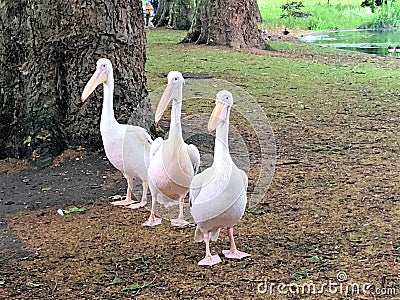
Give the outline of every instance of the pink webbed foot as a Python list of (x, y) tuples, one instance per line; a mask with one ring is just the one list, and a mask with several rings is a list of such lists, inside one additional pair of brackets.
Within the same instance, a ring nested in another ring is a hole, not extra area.
[(240, 251), (236, 249), (237, 250), (223, 250), (222, 252), (226, 258), (238, 259), (242, 259), (242, 258), (250, 256), (250, 254)]
[(155, 226), (161, 224), (162, 220), (162, 218), (158, 218), (154, 215), (152, 216), (150, 216), (148, 220), (143, 223), (142, 226)]
[(198, 262), (198, 265), (208, 265), (212, 266), (213, 265), (221, 262), (221, 260), (219, 256), (217, 255), (213, 255), (209, 256), (206, 256), (205, 258)]
[(133, 209), (137, 209), (141, 207), (144, 207), (147, 203), (146, 201), (142, 201), (138, 203), (134, 203), (127, 206), (127, 208)]
[(112, 205), (119, 206), (124, 206), (129, 205), (133, 203), (133, 201), (125, 200), (121, 200), (119, 201), (115, 201), (111, 202)]
[(174, 227), (182, 228), (188, 226), (189, 224), (191, 224), (183, 219), (171, 219), (171, 225)]
[(127, 200), (121, 200), (119, 201), (115, 201), (111, 202), (112, 205), (119, 206), (124, 206), (132, 204), (135, 201), (129, 200), (131, 201)]

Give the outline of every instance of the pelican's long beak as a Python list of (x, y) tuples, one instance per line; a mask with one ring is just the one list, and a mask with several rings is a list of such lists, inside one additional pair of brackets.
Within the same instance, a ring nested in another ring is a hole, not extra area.
[(176, 86), (171, 84), (168, 84), (162, 95), (156, 110), (155, 117), (155, 122), (157, 125), (169, 103), (172, 98), (176, 88)]
[(97, 69), (90, 79), (87, 83), (82, 93), (81, 100), (83, 103), (95, 89), (98, 85), (107, 81), (107, 75), (106, 71), (99, 68), (97, 68)]
[(208, 132), (211, 133), (212, 131), (216, 129), (221, 120), (221, 113), (224, 106), (224, 104), (220, 102), (217, 102), (209, 119), (208, 126)]

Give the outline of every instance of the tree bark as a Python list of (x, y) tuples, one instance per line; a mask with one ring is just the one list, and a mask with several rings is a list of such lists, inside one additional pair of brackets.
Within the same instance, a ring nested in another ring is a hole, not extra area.
[(256, 23), (257, 22), (258, 8), (256, 0), (196, 0), (195, 13), (191, 27), (187, 35), (182, 42), (202, 44), (213, 45), (221, 45), (236, 48), (250, 48), (254, 47), (264, 49), (268, 48), (261, 36)]
[(256, 20), (257, 22), (261, 22), (263, 21), (259, 7), (256, 1), (255, 2), (255, 7), (256, 5), (255, 10)]
[(160, 0), (159, 4), (153, 24), (156, 26), (167, 26), (174, 29), (184, 30), (188, 30), (190, 28), (193, 16), (194, 0)]
[(101, 57), (109, 58), (113, 63), (116, 82), (114, 103), (116, 119), (123, 123), (127, 122), (143, 126), (150, 123), (151, 110), (145, 87), (145, 76), (144, 71), (145, 51), (144, 20), (140, 0), (100, 0), (92, 1), (70, 0), (39, 1), (29, 0), (4, 0), (0, 9), (0, 29), (2, 33), (0, 37), (0, 87), (0, 158), (9, 157), (27, 158), (40, 166), (50, 165), (54, 157), (67, 147), (81, 146), (94, 149), (102, 147), (99, 126), (102, 102), (102, 91), (101, 87), (84, 105), (80, 104), (80, 95), (86, 82), (94, 71), (96, 62)]

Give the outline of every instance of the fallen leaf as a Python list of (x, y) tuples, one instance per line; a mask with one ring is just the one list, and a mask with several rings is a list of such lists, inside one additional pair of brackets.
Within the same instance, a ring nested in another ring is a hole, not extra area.
[(132, 284), (132, 285), (125, 287), (124, 286), (121, 290), (121, 292), (134, 291), (139, 289), (143, 287), (139, 284)]
[(36, 284), (32, 282), (28, 282), (25, 284), (29, 287), (39, 287), (40, 285), (41, 284)]
[(74, 213), (72, 212), (77, 212), (81, 213), (85, 212), (86, 209), (84, 208), (79, 208), (75, 206), (73, 207), (72, 207), (66, 210), (63, 210), (63, 213), (65, 214)]

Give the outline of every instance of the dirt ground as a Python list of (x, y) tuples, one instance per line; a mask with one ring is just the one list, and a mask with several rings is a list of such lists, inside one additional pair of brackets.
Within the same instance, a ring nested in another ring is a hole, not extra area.
[[(277, 145), (278, 157), (273, 181), (263, 201), (247, 211), (234, 230), (238, 248), (252, 255), (240, 261), (225, 259), (220, 251), (229, 247), (226, 231), (222, 231), (219, 240), (211, 244), (212, 252), (220, 254), (223, 262), (212, 267), (200, 267), (196, 264), (204, 255), (204, 245), (193, 241), (194, 228), (173, 229), (167, 220), (153, 229), (141, 226), (150, 212), (145, 208), (134, 210), (110, 205), (109, 196), (125, 193), (126, 185), (122, 175), (109, 164), (103, 152), (87, 153), (82, 149), (69, 150), (57, 159), (53, 166), (40, 170), (33, 169), (27, 162), (9, 159), (0, 162), (0, 299), (267, 299), (400, 299), (399, 257), (400, 253), (400, 203), (398, 130), (400, 117), (399, 111), (388, 111), (382, 114), (370, 115), (339, 111), (329, 116), (305, 116), (301, 120), (292, 115), (286, 125), (274, 128)], [(60, 216), (57, 209), (67, 209), (74, 206), (85, 209), (84, 213), (74, 212)], [(300, 292), (301, 285), (312, 282), (317, 292)], [(315, 55), (291, 50), (276, 55), (291, 56)], [(250, 182), (256, 175), (256, 168), (251, 168), (249, 174)], [(381, 61), (372, 56), (371, 60)]]

